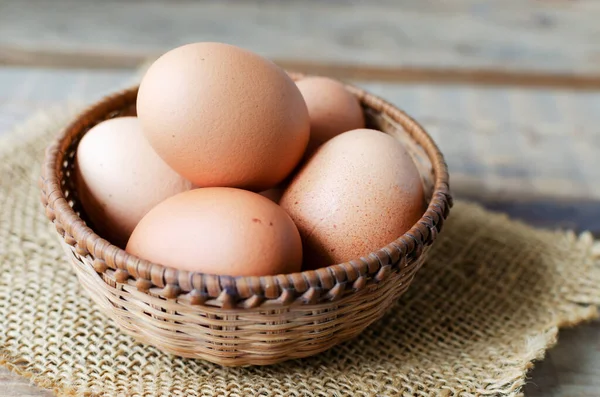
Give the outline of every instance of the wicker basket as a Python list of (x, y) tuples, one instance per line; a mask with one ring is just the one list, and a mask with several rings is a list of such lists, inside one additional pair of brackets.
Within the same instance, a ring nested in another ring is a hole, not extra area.
[(421, 219), (403, 236), (365, 257), (313, 271), (283, 275), (260, 277), (228, 277), (174, 270), (132, 256), (94, 233), (78, 201), (74, 181), (74, 159), (79, 139), (92, 127), (104, 119), (135, 114), (136, 87), (106, 98), (87, 109), (70, 124), (47, 150), (41, 177), (42, 200), (47, 216), (54, 224), (81, 284), (101, 309), (119, 325), (123, 331), (143, 342), (175, 355), (198, 358), (229, 366), (254, 364), (265, 365), (313, 355), (356, 336), (370, 324), (379, 318), (408, 287), (440, 230), (452, 204), (449, 188), (446, 164), (436, 145), (421, 127), (404, 113), (384, 101), (357, 88), (348, 86), (362, 103), (369, 126), (377, 128), (402, 140), (415, 160), (423, 179), (429, 206)]

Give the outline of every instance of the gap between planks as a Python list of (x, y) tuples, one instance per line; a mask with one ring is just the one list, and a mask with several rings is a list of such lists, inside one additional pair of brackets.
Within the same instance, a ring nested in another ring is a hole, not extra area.
[[(516, 86), (526, 88), (555, 88), (585, 91), (600, 91), (600, 74), (575, 74), (494, 69), (485, 69), (416, 67), (346, 64), (285, 59), (274, 59), (275, 63), (286, 69), (310, 74), (325, 75), (342, 79), (362, 81), (375, 81), (405, 83), (462, 84), (485, 86)], [(17, 66), (59, 68), (77, 68), (100, 69), (135, 68), (151, 59), (155, 59), (161, 54), (145, 53), (132, 53), (128, 54), (99, 52), (75, 52), (30, 50), (0, 46), (0, 66)]]

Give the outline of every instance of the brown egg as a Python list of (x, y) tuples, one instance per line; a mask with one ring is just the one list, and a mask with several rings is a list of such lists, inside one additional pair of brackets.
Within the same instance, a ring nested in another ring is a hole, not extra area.
[(311, 127), (309, 146), (307, 152), (311, 152), (317, 147), (332, 138), (344, 132), (365, 127), (365, 122), (363, 112), (357, 98), (345, 88), (343, 84), (335, 80), (324, 77), (308, 77), (295, 82), (303, 96), (308, 108)]
[(421, 179), (413, 160), (399, 141), (389, 135), (374, 130), (360, 129), (343, 133), (322, 145), (300, 170), (283, 194), (280, 204), (289, 214), (297, 225), (303, 241), (304, 253), (304, 267), (312, 269), (356, 259), (385, 246), (401, 236), (418, 221), (423, 211), (423, 188)]
[(197, 189), (177, 195), (164, 201), (149, 212), (137, 226), (127, 245), (127, 252), (153, 262), (177, 269), (214, 274), (236, 276), (249, 276), (272, 275), (299, 271), (302, 263), (302, 250), (300, 237), (297, 228), (283, 209), (259, 194), (239, 189), (214, 187)]
[(85, 134), (78, 146), (76, 157), (76, 176), (78, 192), (83, 207), (97, 232), (115, 244), (124, 247), (132, 231), (145, 214), (158, 203), (173, 195), (191, 189), (191, 183), (172, 170), (154, 151), (145, 139), (138, 119), (134, 117), (122, 117), (105, 121), (95, 126)]
[(273, 63), (247, 50), (221, 43), (196, 43), (180, 47), (166, 53), (149, 68), (141, 83), (137, 100), (137, 110), (147, 138), (158, 154), (175, 170), (198, 186), (205, 187), (215, 186), (236, 187), (259, 191), (275, 186), (289, 174), (302, 157), (308, 142), (310, 125), (307, 108), (297, 86), (286, 73)]

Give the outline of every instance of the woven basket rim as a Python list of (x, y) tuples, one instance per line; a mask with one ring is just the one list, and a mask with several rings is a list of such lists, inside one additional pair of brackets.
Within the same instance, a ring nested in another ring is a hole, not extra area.
[[(42, 200), (46, 207), (46, 214), (55, 225), (67, 243), (76, 247), (79, 255), (91, 255), (94, 259), (94, 267), (98, 273), (114, 271), (117, 280), (135, 279), (137, 289), (144, 292), (156, 287), (163, 289), (157, 294), (169, 299), (176, 298), (181, 294), (190, 293), (193, 303), (201, 303), (209, 299), (218, 299), (225, 303), (253, 297), (257, 299), (276, 299), (282, 306), (291, 302), (301, 293), (305, 304), (315, 303), (315, 296), (336, 295), (335, 289), (348, 283), (362, 284), (372, 278), (380, 280), (386, 277), (392, 269), (392, 265), (402, 266), (408, 256), (419, 257), (424, 247), (431, 244), (439, 233), (452, 205), (447, 165), (440, 150), (421, 125), (401, 110), (382, 99), (350, 84), (344, 84), (360, 101), (362, 106), (383, 113), (402, 126), (408, 135), (422, 147), (431, 162), (434, 180), (432, 195), (426, 210), (418, 221), (406, 233), (387, 245), (363, 257), (319, 269), (271, 276), (227, 276), (177, 270), (133, 256), (95, 233), (72, 208), (61, 187), (60, 173), (69, 147), (92, 126), (105, 119), (108, 114), (135, 103), (139, 85), (105, 97), (87, 108), (62, 130), (47, 149), (42, 167), (41, 185), (42, 191)], [(296, 73), (289, 73), (296, 80), (304, 75)], [(258, 306), (258, 301), (249, 305)]]

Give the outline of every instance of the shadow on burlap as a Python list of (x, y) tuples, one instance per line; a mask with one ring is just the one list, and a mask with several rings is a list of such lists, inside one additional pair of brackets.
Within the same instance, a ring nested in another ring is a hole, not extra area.
[(219, 395), (242, 396), (256, 395), (273, 396), (424, 396), (519, 395), (533, 360), (542, 358), (545, 350), (555, 343), (559, 327), (572, 325), (597, 316), (600, 303), (600, 247), (589, 234), (555, 233), (536, 230), (463, 201), (457, 203), (428, 261), (417, 275), (412, 286), (384, 318), (371, 326), (360, 337), (315, 357), (268, 367), (224, 368), (205, 362), (174, 357), (137, 343), (119, 331), (110, 320), (99, 313), (80, 287), (40, 207), (37, 182), (43, 150), (48, 141), (74, 114), (72, 110), (59, 109), (36, 117), (11, 135), (0, 140), (0, 363), (61, 396), (208, 396)]

